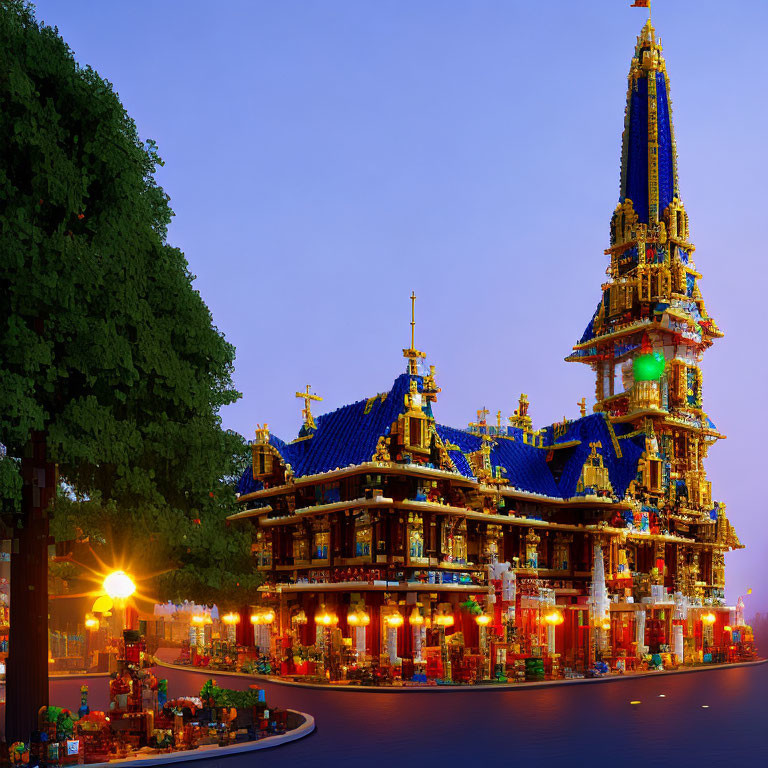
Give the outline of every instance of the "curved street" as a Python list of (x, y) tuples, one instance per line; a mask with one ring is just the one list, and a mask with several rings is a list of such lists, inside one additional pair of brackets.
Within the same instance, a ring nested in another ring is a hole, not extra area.
[[(768, 664), (753, 666), (660, 677), (635, 678), (617, 682), (523, 690), (434, 692), (417, 694), (315, 689), (265, 683), (268, 703), (311, 713), (316, 719), (316, 732), (305, 739), (265, 752), (195, 762), (201, 768), (230, 768), (258, 761), (271, 767), (304, 765), (366, 768), (439, 764), (463, 765), (487, 764), (553, 766), (598, 764), (605, 760), (624, 768), (678, 765), (733, 765), (746, 756), (752, 765), (768, 764), (768, 741), (765, 737), (766, 714), (764, 692), (768, 686)], [(196, 693), (211, 673), (157, 667), (155, 673), (168, 679), (169, 696)], [(77, 708), (81, 679), (51, 680), (51, 703)], [(107, 678), (89, 678), (91, 709), (104, 708), (107, 700)], [(220, 676), (220, 685), (240, 689), (247, 687), (253, 678)], [(728, 738), (709, 739), (707, 734), (716, 732)]]

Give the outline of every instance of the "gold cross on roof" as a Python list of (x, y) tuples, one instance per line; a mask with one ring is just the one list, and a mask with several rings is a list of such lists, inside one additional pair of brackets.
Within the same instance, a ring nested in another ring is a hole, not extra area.
[(310, 393), (310, 385), (308, 384), (305, 392), (296, 392), (295, 395), (298, 398), (304, 399), (305, 403), (305, 407), (302, 411), (305, 426), (309, 428), (315, 428), (315, 424), (314, 419), (311, 413), (311, 401), (322, 401), (322, 397)]

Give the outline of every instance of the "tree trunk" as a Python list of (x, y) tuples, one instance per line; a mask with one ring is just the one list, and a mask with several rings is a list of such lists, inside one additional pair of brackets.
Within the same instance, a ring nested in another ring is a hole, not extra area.
[(48, 704), (48, 547), (49, 536), (48, 510), (56, 491), (56, 466), (47, 460), (45, 438), (42, 433), (33, 433), (22, 460), (22, 528), (15, 528), (11, 558), (10, 589), (10, 625), (6, 699), (6, 741), (11, 742), (18, 740), (27, 742), (32, 731), (37, 728), (37, 713), (40, 707)]

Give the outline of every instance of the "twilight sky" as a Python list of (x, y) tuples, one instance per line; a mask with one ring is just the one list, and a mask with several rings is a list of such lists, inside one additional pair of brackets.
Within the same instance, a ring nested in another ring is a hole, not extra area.
[[(436, 366), (442, 393), (435, 413), (441, 422), (463, 427), (483, 405), (510, 415), (522, 390), (529, 394), (535, 427), (578, 414), (577, 399), (595, 400), (590, 368), (563, 361), (593, 313), (606, 267), (609, 219), (618, 198), (620, 145), (629, 61), (647, 12), (629, 8), (630, 0), (399, 0), (233, 0), (219, 4), (204, 0), (37, 0), (38, 17), (59, 29), (81, 64), (88, 64), (113, 83), (142, 137), (156, 140), (166, 164), (158, 174), (176, 213), (168, 240), (184, 250), (217, 325), (237, 348), (236, 383), (244, 398), (223, 412), (224, 424), (251, 438), (257, 421), (290, 440), (301, 425), (301, 405), (293, 393), (308, 383), (324, 398), (317, 413), (387, 390), (404, 365), (400, 350), (409, 343), (409, 293), (417, 293), (417, 344)], [(653, 16), (668, 62), (679, 160), (680, 190), (689, 214), (707, 308), (727, 334), (704, 356), (704, 407), (728, 439), (711, 450), (708, 464), (714, 499), (724, 500), (746, 550), (728, 555), (729, 601), (753, 586), (748, 611), (768, 610), (768, 526), (765, 520), (766, 364), (763, 348), (766, 267), (763, 237), (767, 121), (765, 33), (768, 28), (768, 4), (761, 0), (657, 0)]]

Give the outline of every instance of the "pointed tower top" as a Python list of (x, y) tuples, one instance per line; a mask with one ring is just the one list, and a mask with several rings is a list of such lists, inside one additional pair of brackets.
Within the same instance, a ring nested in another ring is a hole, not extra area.
[(651, 226), (655, 225), (674, 198), (679, 197), (676, 150), (672, 123), (668, 79), (660, 41), (656, 39), (655, 30), (649, 17), (638, 36), (629, 72), (625, 124), (622, 140), (620, 203), (624, 204), (629, 200), (639, 223)]

